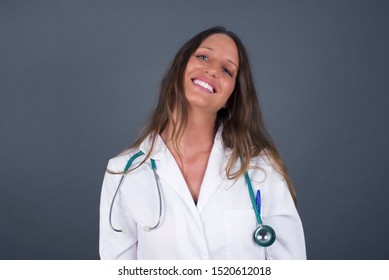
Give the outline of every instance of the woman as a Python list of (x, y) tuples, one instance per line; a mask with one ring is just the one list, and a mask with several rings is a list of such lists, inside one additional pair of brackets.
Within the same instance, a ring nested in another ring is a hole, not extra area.
[[(306, 259), (304, 236), (301, 222), (294, 203), (295, 197), (294, 189), (279, 155), (263, 123), (246, 51), (240, 40), (235, 34), (220, 27), (214, 27), (197, 34), (179, 50), (162, 81), (158, 104), (142, 134), (130, 148), (120, 155), (110, 160), (104, 180), (101, 197), (100, 222), (100, 255), (102, 259)], [(275, 230), (276, 240), (270, 247), (262, 247), (257, 244), (262, 234), (257, 235), (257, 241), (252, 237), (257, 228), (262, 229), (260, 218)], [(127, 171), (123, 171), (131, 157), (132, 164)], [(254, 201), (252, 193), (257, 193), (258, 202)], [(250, 181), (253, 191), (249, 191)]]

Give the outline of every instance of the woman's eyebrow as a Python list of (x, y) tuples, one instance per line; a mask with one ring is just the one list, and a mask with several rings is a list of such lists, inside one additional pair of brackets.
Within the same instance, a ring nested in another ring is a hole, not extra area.
[[(237, 69), (239, 69), (238, 65), (230, 59), (227, 59), (227, 61), (234, 65)], [(202, 48), (204, 48), (210, 50), (210, 51), (214, 51), (214, 49), (210, 47), (204, 46), (200, 46), (199, 49)]]

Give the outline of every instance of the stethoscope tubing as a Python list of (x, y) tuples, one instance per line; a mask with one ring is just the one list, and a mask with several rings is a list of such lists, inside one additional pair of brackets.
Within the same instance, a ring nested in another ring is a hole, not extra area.
[(112, 213), (114, 202), (121, 186), (127, 174), (123, 174), (120, 180), (117, 188), (111, 202), (109, 214), (109, 222), (111, 229), (115, 231), (116, 232), (123, 232), (123, 230), (117, 229), (113, 226), (112, 221)]
[(150, 231), (155, 229), (159, 227), (161, 223), (162, 220), (163, 204), (162, 190), (161, 188), (158, 174), (156, 173), (156, 169), (154, 161), (152, 159), (152, 168), (157, 186), (158, 193), (159, 199), (159, 215), (157, 223), (152, 227), (148, 226), (145, 226), (144, 229), (146, 231)]
[(244, 175), (245, 176), (246, 184), (247, 182), (250, 197), (254, 210), (258, 225), (260, 225), (260, 227), (263, 223), (261, 218), (260, 215), (257, 205), (256, 200), (254, 194), (253, 188), (247, 170)]
[[(109, 222), (111, 229), (115, 231), (116, 232), (125, 232), (125, 230), (118, 229), (113, 226), (112, 220), (112, 216), (113, 206), (117, 195), (128, 173), (126, 173), (131, 166), (134, 160), (140, 156), (145, 154), (141, 151), (131, 157), (127, 163), (125, 168), (124, 171), (125, 172), (122, 176), (120, 180), (111, 202), (109, 214)], [(163, 200), (162, 189), (161, 189), (159, 177), (156, 171), (156, 165), (154, 160), (150, 158), (151, 164), (151, 168), (153, 171), (154, 176), (157, 187), (159, 200), (159, 214), (157, 223), (153, 226), (147, 226), (147, 224), (144, 228), (145, 231), (150, 231), (155, 229), (159, 227), (161, 223), (162, 219), (163, 205)]]

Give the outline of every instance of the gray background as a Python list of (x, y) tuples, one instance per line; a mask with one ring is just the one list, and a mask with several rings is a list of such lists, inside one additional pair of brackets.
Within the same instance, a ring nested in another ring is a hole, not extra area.
[(305, 229), (308, 258), (313, 259), (389, 259), (388, 188), (387, 176), (389, 135), (388, 130), (388, 51), (389, 1), (265, 1), (102, 1), (69, 0), (65, 1), (8, 1), (0, 0), (0, 259), (98, 259), (98, 212), (101, 183), (107, 161), (132, 141), (155, 104), (159, 81), (178, 48), (194, 34), (213, 25), (224, 25), (238, 34), (248, 48), (266, 122), (279, 147), (298, 192), (298, 207)]

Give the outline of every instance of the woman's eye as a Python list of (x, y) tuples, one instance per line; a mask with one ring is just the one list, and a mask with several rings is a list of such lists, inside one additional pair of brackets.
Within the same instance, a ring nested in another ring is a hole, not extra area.
[(204, 55), (196, 55), (196, 57), (202, 60), (208, 60), (208, 57)]
[(223, 72), (231, 77), (232, 77), (232, 72), (227, 68), (223, 68)]

